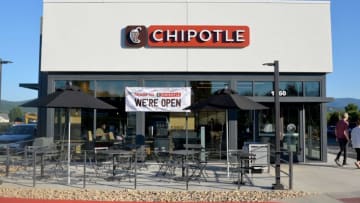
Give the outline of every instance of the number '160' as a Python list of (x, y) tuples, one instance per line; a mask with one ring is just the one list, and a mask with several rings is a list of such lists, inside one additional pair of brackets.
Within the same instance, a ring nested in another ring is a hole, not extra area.
[[(284, 90), (279, 90), (279, 96), (286, 96), (287, 94), (288, 93)], [(273, 90), (272, 92), (271, 90), (271, 95), (274, 96), (275, 95)]]

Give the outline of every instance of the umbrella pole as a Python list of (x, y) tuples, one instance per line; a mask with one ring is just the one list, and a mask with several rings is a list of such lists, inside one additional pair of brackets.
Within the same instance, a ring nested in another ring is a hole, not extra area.
[(185, 120), (186, 119), (185, 125), (186, 131), (185, 129), (186, 143), (186, 162), (187, 164), (188, 156), (188, 112), (186, 112), (186, 116)]
[(71, 181), (70, 178), (70, 173), (71, 175), (70, 166), (70, 136), (71, 122), (70, 109), (68, 109), (68, 161), (67, 159), (68, 163), (67, 162), (68, 166), (68, 178), (67, 182), (69, 186)]
[(184, 113), (186, 114), (185, 129), (186, 128), (185, 132), (186, 140), (186, 155), (185, 159), (186, 158), (185, 162), (186, 166), (186, 190), (188, 190), (188, 186), (189, 180), (188, 176), (189, 174), (188, 159), (188, 112)]
[(226, 116), (226, 146), (227, 162), (227, 176), (229, 179), (230, 175), (230, 170), (229, 155), (229, 128), (228, 124), (229, 126), (228, 121), (228, 111), (227, 108), (225, 112), (226, 114), (225, 118)]

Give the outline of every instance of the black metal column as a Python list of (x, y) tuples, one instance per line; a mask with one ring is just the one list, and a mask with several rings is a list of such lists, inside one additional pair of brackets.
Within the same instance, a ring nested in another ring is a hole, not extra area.
[(280, 146), (280, 134), (281, 130), (280, 119), (280, 111), (279, 90), (279, 63), (276, 59), (274, 62), (274, 93), (275, 113), (276, 134), (275, 137), (275, 175), (276, 179), (275, 180), (275, 184), (273, 184), (273, 189), (279, 190), (284, 189), (284, 186), (281, 184), (280, 179), (280, 153), (281, 155)]

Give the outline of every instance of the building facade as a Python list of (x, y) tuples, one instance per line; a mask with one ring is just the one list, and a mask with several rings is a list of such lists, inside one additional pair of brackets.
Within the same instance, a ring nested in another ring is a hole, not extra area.
[[(298, 161), (326, 161), (326, 104), (330, 99), (326, 97), (326, 74), (332, 72), (330, 1), (258, 0), (232, 0), (228, 1), (206, 0), (135, 0), (131, 1), (119, 0), (89, 0), (83, 1), (61, 0), (44, 0), (41, 40), (41, 59), (39, 81), (39, 96), (43, 96), (60, 88), (64, 88), (67, 82), (71, 82), (85, 92), (116, 106), (118, 110), (72, 110), (72, 140), (82, 140), (89, 131), (94, 131), (102, 123), (106, 123), (109, 129), (128, 143), (134, 142), (136, 135), (144, 135), (147, 147), (150, 151), (159, 148), (174, 149), (183, 148), (185, 128), (189, 133), (189, 142), (197, 143), (202, 133), (205, 138), (205, 148), (212, 153), (212, 157), (221, 159), (225, 144), (225, 111), (210, 111), (190, 112), (187, 119), (186, 112), (125, 112), (125, 87), (191, 87), (191, 101), (195, 102), (208, 97), (214, 92), (227, 86), (241, 94), (270, 108), (266, 110), (256, 111), (237, 111), (233, 110), (229, 112), (229, 148), (234, 149), (242, 148), (244, 142), (259, 142), (270, 143), (274, 142), (274, 83), (273, 68), (261, 65), (278, 59), (280, 66), (280, 93), (283, 148), (292, 148)], [(39, 128), (42, 133), (60, 140), (66, 131), (64, 127), (66, 122), (63, 110), (48, 109), (40, 111)]]

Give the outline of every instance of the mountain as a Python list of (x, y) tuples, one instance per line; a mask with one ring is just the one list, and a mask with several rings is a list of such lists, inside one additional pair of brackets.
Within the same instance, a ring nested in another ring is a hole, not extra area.
[(346, 106), (349, 104), (354, 104), (358, 106), (360, 110), (360, 99), (350, 98), (335, 98), (335, 100), (334, 101), (327, 104), (327, 107), (328, 111), (344, 111)]
[(20, 101), (14, 102), (16, 101), (9, 101), (4, 100), (0, 101), (0, 112), (3, 113), (9, 113), (10, 110), (16, 107), (20, 107), (21, 108), (23, 112), (33, 112), (37, 113), (37, 108), (29, 108), (21, 107), (19, 106), (28, 101)]

